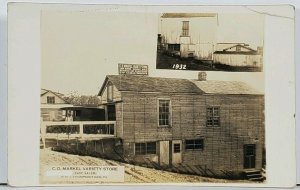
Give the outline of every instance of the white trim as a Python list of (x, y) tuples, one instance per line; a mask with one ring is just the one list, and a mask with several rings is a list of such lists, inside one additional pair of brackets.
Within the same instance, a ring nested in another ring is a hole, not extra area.
[[(169, 98), (157, 98), (157, 121), (158, 127), (162, 127), (160, 128), (167, 127), (172, 127), (172, 109), (171, 98), (167, 97)], [(169, 125), (160, 125), (159, 122), (159, 101), (162, 100), (168, 100), (169, 102)]]

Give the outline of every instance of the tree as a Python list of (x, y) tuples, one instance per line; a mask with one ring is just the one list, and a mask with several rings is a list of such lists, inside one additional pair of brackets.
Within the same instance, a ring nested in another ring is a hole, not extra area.
[(65, 100), (71, 104), (77, 106), (97, 106), (101, 104), (101, 100), (100, 99), (97, 95), (80, 95), (75, 91), (76, 92), (71, 92), (67, 97), (66, 95)]

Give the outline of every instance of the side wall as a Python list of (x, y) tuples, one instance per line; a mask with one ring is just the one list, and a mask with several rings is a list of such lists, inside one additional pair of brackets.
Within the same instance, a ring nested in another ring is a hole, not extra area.
[(63, 116), (63, 111), (57, 108), (41, 108), (41, 117), (43, 120), (44, 121), (60, 121), (64, 119)]
[(234, 54), (214, 54), (213, 58), (215, 63), (223, 64), (231, 66), (242, 66), (257, 67), (261, 67), (262, 65), (262, 55), (252, 55)]
[[(191, 95), (157, 94), (159, 93), (140, 94), (128, 93), (122, 92), (123, 106), (123, 129), (124, 151), (125, 157), (141, 160), (146, 158), (156, 162), (160, 161), (158, 149), (156, 154), (140, 156), (134, 156), (134, 143), (141, 142), (165, 141), (182, 140), (182, 164), (193, 165), (197, 165), (216, 170), (228, 170), (239, 171), (243, 170), (244, 155), (243, 148), (245, 144), (256, 144), (256, 169), (262, 168), (262, 153), (264, 145), (264, 101), (263, 96), (237, 95), (222, 95), (218, 96), (214, 95), (209, 96)], [(158, 127), (158, 98), (170, 99), (172, 112), (171, 117), (171, 127)], [(206, 106), (218, 106), (220, 109), (220, 127), (206, 127)], [(204, 139), (204, 150), (185, 150), (185, 139), (198, 139), (200, 138)]]

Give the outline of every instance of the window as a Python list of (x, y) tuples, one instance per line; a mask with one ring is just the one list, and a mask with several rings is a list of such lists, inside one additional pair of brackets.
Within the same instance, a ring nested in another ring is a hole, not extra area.
[(159, 100), (159, 126), (169, 126), (170, 124), (170, 100)]
[(112, 105), (107, 105), (107, 120), (110, 121), (116, 121), (116, 109), (114, 104)]
[(189, 21), (183, 21), (182, 30), (182, 36), (189, 36)]
[(135, 143), (135, 154), (138, 155), (152, 154), (156, 154), (156, 142), (147, 142), (145, 143)]
[(219, 107), (208, 107), (207, 110), (207, 120), (206, 125), (209, 127), (218, 127), (220, 126), (220, 122)]
[(192, 140), (186, 140), (185, 147), (186, 150), (203, 150), (204, 146), (204, 144), (203, 139), (196, 139)]
[(55, 97), (53, 96), (47, 96), (47, 103), (50, 104), (55, 104)]
[(112, 84), (108, 84), (107, 89), (107, 101), (113, 101), (113, 85)]
[(173, 148), (173, 152), (176, 153), (180, 153), (180, 145), (181, 144), (177, 143), (173, 145), (174, 147)]

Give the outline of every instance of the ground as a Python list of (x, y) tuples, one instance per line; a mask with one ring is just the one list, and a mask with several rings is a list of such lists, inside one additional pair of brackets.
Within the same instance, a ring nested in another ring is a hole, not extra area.
[(177, 56), (174, 56), (161, 53), (157, 52), (157, 63), (156, 68), (159, 69), (183, 70), (194, 70), (215, 71), (221, 71), (242, 72), (261, 72), (263, 68), (249, 67), (241, 67), (224, 65), (220, 64), (212, 63), (212, 61), (202, 61), (193, 59), (189, 59), (181, 58)]
[(65, 165), (72, 166), (80, 165), (91, 166), (112, 166), (120, 165), (125, 166), (125, 183), (167, 183), (165, 182), (172, 183), (183, 183), (183, 182), (187, 183), (191, 182), (198, 183), (204, 182), (221, 183), (250, 183), (249, 181), (243, 180), (231, 180), (219, 179), (204, 177), (193, 175), (182, 174), (165, 171), (128, 164), (123, 163), (115, 161), (102, 159), (89, 156), (85, 156), (73, 155), (59, 152), (51, 151), (51, 149), (40, 149), (40, 164), (41, 170), (46, 166), (67, 166)]

